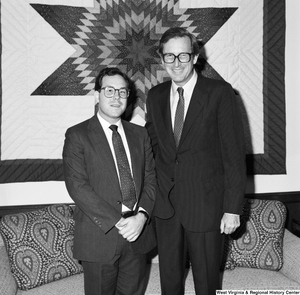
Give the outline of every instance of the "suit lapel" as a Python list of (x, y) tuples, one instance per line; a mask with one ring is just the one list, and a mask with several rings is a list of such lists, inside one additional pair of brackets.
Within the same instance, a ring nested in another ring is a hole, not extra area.
[[(187, 114), (185, 120), (179, 145), (178, 149), (181, 146), (189, 132), (189, 131), (197, 117), (199, 116), (205, 104), (209, 97), (206, 85), (201, 76), (198, 73), (198, 78), (192, 95), (191, 100)], [(161, 94), (159, 101), (158, 99), (159, 108), (158, 108), (161, 112), (160, 117), (162, 129), (161, 131), (162, 137), (168, 141), (168, 144), (166, 144), (166, 147), (172, 147), (172, 152), (176, 151), (175, 142), (173, 136), (173, 132), (171, 119), (170, 100), (170, 94), (171, 80), (165, 88), (165, 89)]]
[(187, 114), (185, 120), (183, 128), (179, 146), (180, 149), (180, 147), (184, 141), (189, 132), (189, 131), (197, 117), (199, 116), (209, 96), (208, 95), (205, 84), (202, 78), (198, 75), (197, 83), (196, 83), (191, 99)]
[(165, 88), (166, 89), (162, 92), (160, 97), (158, 101), (160, 114), (160, 119), (162, 120), (162, 124), (160, 124), (162, 127), (161, 131), (162, 137), (163, 138), (169, 142), (165, 145), (166, 149), (167, 147), (171, 147), (174, 149), (171, 151), (175, 152), (176, 150), (175, 143), (173, 135), (173, 131), (171, 117), (170, 99), (171, 81), (169, 82)]
[(169, 87), (165, 89), (165, 90), (162, 94), (160, 99), (159, 100), (160, 107), (162, 120), (163, 120), (166, 131), (169, 133), (169, 130), (172, 129), (171, 117), (170, 104), (170, 87)]
[(90, 123), (88, 127), (89, 137), (97, 153), (98, 157), (106, 171), (108, 176), (110, 176), (113, 183), (119, 182), (117, 172), (115, 168), (115, 164), (106, 136), (102, 127), (97, 117), (98, 116), (93, 116), (90, 121)]

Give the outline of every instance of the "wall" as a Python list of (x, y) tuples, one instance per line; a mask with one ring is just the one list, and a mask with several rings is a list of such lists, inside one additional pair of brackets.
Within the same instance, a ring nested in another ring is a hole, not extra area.
[[(286, 40), (286, 115), (287, 123), (286, 127), (287, 141), (287, 175), (259, 175), (249, 178), (247, 189), (247, 193), (262, 193), (277, 192), (300, 191), (300, 153), (299, 149), (300, 145), (300, 134), (299, 130), (300, 122), (300, 85), (299, 81), (300, 73), (300, 59), (299, 55), (300, 49), (300, 21), (299, 17), (300, 9), (300, 0), (288, 0), (286, 3), (286, 17), (287, 21)], [(65, 188), (64, 182), (54, 182), (24, 183), (0, 184), (0, 206), (12, 205), (35, 204), (44, 204), (62, 202), (72, 202)]]

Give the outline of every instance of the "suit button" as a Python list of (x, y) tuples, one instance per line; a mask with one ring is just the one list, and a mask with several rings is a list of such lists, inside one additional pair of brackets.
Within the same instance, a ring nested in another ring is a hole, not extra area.
[(174, 182), (174, 178), (172, 176), (171, 181)]
[(118, 205), (119, 204), (123, 203), (121, 201), (117, 201)]

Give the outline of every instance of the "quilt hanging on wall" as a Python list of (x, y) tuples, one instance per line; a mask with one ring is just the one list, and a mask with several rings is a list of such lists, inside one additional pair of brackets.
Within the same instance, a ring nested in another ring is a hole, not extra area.
[(67, 128), (92, 116), (95, 111), (93, 88), (95, 76), (105, 66), (117, 66), (131, 77), (137, 90), (137, 102), (130, 104), (131, 120), (138, 124), (145, 124), (145, 105), (148, 89), (166, 79), (166, 74), (160, 64), (157, 48), (160, 37), (169, 27), (178, 26), (185, 27), (201, 41), (202, 50), (199, 60), (203, 75), (228, 81), (234, 87), (243, 112), (247, 151), (248, 174), (286, 174), (285, 98), (284, 75), (285, 26), (285, 0), (175, 0), (171, 1), (161, 0), (1, 0), (1, 98), (0, 183), (63, 180), (62, 165), (62, 150), (65, 132)]

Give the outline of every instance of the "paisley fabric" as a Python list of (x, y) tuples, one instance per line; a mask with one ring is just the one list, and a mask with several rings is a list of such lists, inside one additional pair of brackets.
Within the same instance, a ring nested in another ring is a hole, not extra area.
[(283, 203), (279, 201), (260, 200), (250, 199), (245, 199), (243, 213), (241, 216), (241, 225), (233, 235), (227, 236), (225, 244), (225, 257), (223, 267), (225, 269), (233, 269), (236, 267), (246, 267), (273, 270), (274, 271), (281, 269), (283, 262), (283, 237), (287, 211)]
[(9, 258), (11, 271), (17, 283), (19, 289), (26, 290), (79, 273), (83, 271), (81, 265), (72, 256), (74, 221), (72, 217), (73, 213), (71, 207), (63, 204), (53, 205), (36, 211), (4, 216), (0, 222), (0, 231), (4, 239)]

